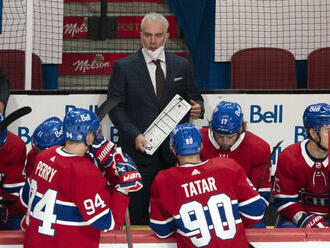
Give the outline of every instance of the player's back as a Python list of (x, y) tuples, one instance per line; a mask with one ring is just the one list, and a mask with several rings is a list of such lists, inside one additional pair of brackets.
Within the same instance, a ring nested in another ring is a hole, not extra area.
[[(24, 247), (40, 247), (44, 246), (49, 247), (98, 247), (100, 232), (98, 229), (93, 227), (85, 220), (86, 216), (82, 216), (80, 209), (84, 203), (89, 206), (91, 212), (94, 202), (94, 198), (87, 202), (86, 197), (90, 192), (89, 188), (94, 189), (105, 187), (105, 180), (102, 176), (98, 178), (99, 171), (87, 158), (71, 154), (65, 152), (62, 147), (52, 147), (38, 154), (36, 158), (33, 171), (29, 179), (30, 183), (30, 194), (29, 207), (33, 210), (30, 215), (27, 221), (28, 226), (26, 231)], [(89, 178), (95, 178), (99, 179), (90, 182)], [(86, 188), (86, 184), (91, 186)], [(91, 216), (95, 213), (90, 212)], [(95, 202), (97, 200), (95, 195)]]
[[(259, 197), (256, 191), (251, 188), (247, 183), (246, 176), (243, 170), (234, 160), (227, 158), (216, 158), (197, 165), (195, 164), (188, 164), (171, 168), (161, 172), (157, 175), (154, 190), (158, 190), (158, 193), (162, 199), (162, 204), (165, 210), (169, 212), (174, 218), (177, 229), (177, 239), (178, 247), (248, 247), (248, 244), (243, 225), (239, 212), (238, 202), (247, 201), (255, 197)], [(155, 217), (152, 210), (150, 219), (154, 217), (157, 219), (157, 213)]]

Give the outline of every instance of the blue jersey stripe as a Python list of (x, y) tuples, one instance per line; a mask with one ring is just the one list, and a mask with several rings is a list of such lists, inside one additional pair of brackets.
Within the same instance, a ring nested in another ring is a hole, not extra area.
[(288, 203), (297, 203), (299, 201), (299, 197), (295, 197), (295, 198), (290, 197), (286, 198), (287, 197), (280, 198), (275, 195), (274, 202), (274, 206), (277, 208), (279, 208), (283, 206)]
[(22, 188), (21, 193), (21, 199), (22, 201), (25, 205), (27, 208), (29, 197), (29, 192), (30, 186), (28, 181), (26, 181), (26, 182)]
[(258, 198), (257, 200), (243, 206), (239, 207), (239, 211), (244, 214), (248, 216), (254, 217), (258, 217), (263, 215), (266, 207), (266, 203), (265, 202), (262, 198)]
[(154, 221), (150, 219), (149, 225), (157, 234), (158, 235), (162, 237), (166, 237), (170, 235), (175, 229), (175, 222), (173, 218), (171, 221), (165, 223), (154, 222)]

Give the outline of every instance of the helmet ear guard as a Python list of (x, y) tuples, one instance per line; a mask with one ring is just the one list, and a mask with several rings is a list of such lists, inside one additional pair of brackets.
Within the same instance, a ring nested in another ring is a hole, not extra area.
[(99, 127), (99, 119), (96, 114), (91, 111), (85, 109), (77, 108), (73, 110), (72, 110), (66, 114), (63, 124), (64, 133), (67, 140), (70, 140), (78, 142), (85, 142), (86, 140), (87, 135), (91, 132), (92, 132), (96, 135), (97, 131)]
[(201, 135), (198, 129), (194, 124), (187, 123), (185, 124), (181, 124), (176, 126), (176, 127), (172, 132), (170, 136), (170, 144), (171, 146), (175, 151), (177, 155), (188, 155), (199, 154), (201, 150), (202, 140), (202, 139)]
[(212, 130), (225, 135), (229, 135), (240, 132), (242, 128), (243, 120), (243, 114), (241, 106), (238, 103), (225, 101), (221, 101), (216, 107), (213, 112), (211, 122), (211, 126)]
[[(8, 132), (7, 128), (5, 128), (0, 136), (0, 146), (1, 146), (6, 142), (8, 134)], [(2, 122), (5, 118), (4, 114), (1, 114), (0, 112), (0, 122)]]
[(43, 150), (55, 145), (63, 145), (65, 141), (65, 138), (63, 130), (63, 123), (59, 118), (55, 117), (51, 117), (43, 121), (34, 131), (32, 137), (32, 141), (39, 149)]

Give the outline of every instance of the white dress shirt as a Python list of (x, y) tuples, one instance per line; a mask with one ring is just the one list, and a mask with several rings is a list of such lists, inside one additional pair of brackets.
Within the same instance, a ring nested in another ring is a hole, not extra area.
[[(145, 48), (142, 48), (142, 52), (146, 63), (153, 86), (155, 94), (156, 94), (156, 80), (155, 76), (156, 66), (152, 61), (154, 60), (145, 52)], [(165, 58), (165, 54), (164, 49), (163, 51), (158, 58), (161, 62), (160, 62), (162, 70), (163, 70), (165, 78), (166, 80), (166, 67)]]

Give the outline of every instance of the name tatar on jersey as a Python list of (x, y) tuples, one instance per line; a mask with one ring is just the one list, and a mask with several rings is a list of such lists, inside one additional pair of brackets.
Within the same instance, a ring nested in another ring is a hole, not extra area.
[(217, 190), (217, 188), (215, 184), (215, 180), (213, 177), (209, 177), (205, 179), (198, 180), (191, 182), (183, 184), (181, 186), (184, 190), (185, 194), (187, 198), (201, 194), (202, 194)]
[(45, 163), (41, 161), (40, 160), (35, 170), (35, 174), (42, 178), (50, 183), (52, 180), (57, 171), (58, 170), (54, 169)]

